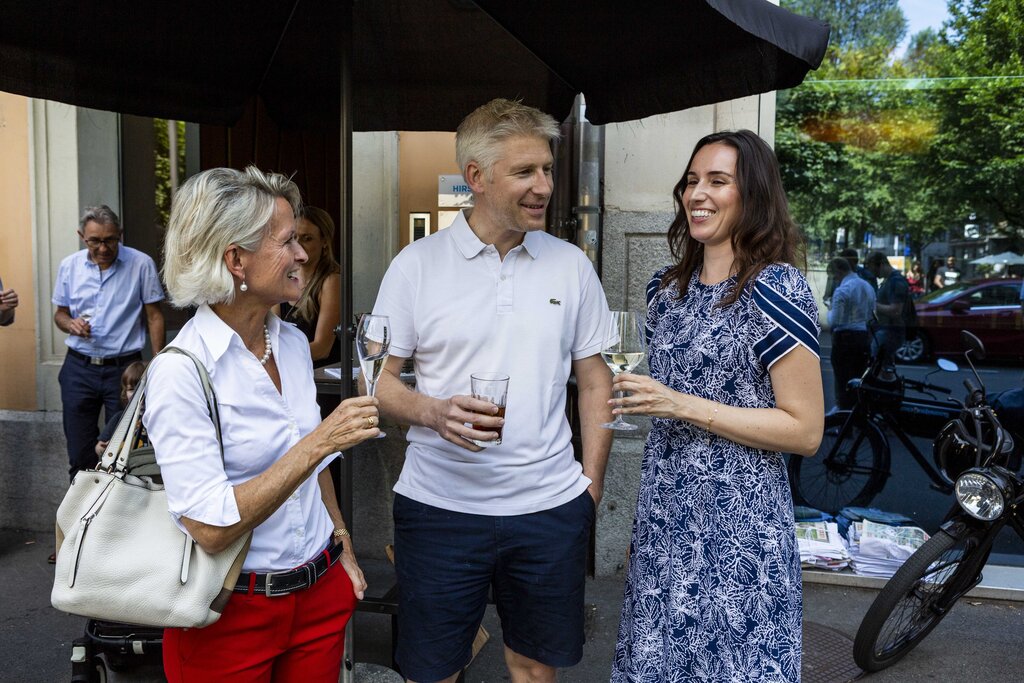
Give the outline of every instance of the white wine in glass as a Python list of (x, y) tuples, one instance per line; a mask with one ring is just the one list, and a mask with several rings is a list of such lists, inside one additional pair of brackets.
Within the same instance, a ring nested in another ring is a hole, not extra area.
[[(387, 316), (364, 314), (360, 319), (356, 339), (356, 348), (359, 359), (361, 373), (365, 382), (368, 396), (373, 397), (375, 392), (375, 388), (388, 358), (391, 336), (389, 320)], [(377, 438), (382, 438), (387, 435), (381, 430)]]
[[(642, 325), (642, 317), (631, 311), (612, 311), (604, 347), (601, 352), (602, 357), (614, 375), (630, 372), (643, 361), (646, 351), (646, 339)], [(608, 429), (627, 431), (638, 429), (638, 425), (625, 421), (620, 414), (613, 422), (600, 425)], [(616, 392), (616, 397), (622, 398), (623, 392)]]
[(78, 310), (77, 317), (81, 319), (90, 325), (90, 335), (85, 341), (91, 345), (93, 341), (91, 333), (91, 321), (94, 316), (94, 306), (89, 304), (84, 304), (81, 309)]

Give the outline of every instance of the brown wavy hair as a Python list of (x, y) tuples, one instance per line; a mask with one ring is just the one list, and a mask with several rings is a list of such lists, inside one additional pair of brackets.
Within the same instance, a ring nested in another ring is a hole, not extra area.
[(687, 177), (696, 155), (704, 146), (724, 143), (737, 151), (736, 180), (741, 200), (739, 220), (731, 229), (731, 243), (734, 255), (733, 267), (737, 274), (737, 286), (718, 303), (720, 307), (731, 305), (765, 266), (780, 262), (807, 269), (803, 238), (790, 214), (776, 156), (764, 140), (750, 130), (715, 132), (702, 138), (695, 146), (682, 177), (672, 190), (677, 212), (668, 232), (669, 247), (676, 264), (669, 269), (662, 280), (662, 288), (676, 282), (682, 298), (685, 294), (694, 271), (702, 266), (704, 246), (690, 235), (687, 208), (682, 200), (687, 184)]
[(123, 405), (127, 405), (129, 398), (127, 392), (136, 389), (146, 369), (146, 363), (142, 361), (134, 361), (126, 367), (121, 376), (120, 381), (120, 399)]
[(335, 231), (335, 225), (333, 220), (327, 212), (317, 207), (307, 205), (302, 208), (301, 217), (307, 220), (317, 228), (321, 239), (324, 245), (324, 250), (307, 285), (288, 316), (292, 320), (300, 318), (307, 323), (314, 323), (318, 319), (320, 306), (320, 294), (325, 281), (331, 274), (340, 273), (340, 266), (334, 255), (333, 242)]

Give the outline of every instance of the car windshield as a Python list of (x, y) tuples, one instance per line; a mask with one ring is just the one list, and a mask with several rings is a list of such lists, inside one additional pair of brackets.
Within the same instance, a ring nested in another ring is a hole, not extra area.
[(922, 303), (942, 304), (962, 294), (973, 286), (967, 283), (959, 283), (928, 293), (917, 300)]

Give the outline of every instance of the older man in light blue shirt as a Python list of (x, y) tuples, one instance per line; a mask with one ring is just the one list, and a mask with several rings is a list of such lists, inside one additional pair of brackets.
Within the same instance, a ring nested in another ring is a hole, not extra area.
[(836, 258), (829, 263), (828, 270), (837, 285), (832, 295), (832, 306), (828, 313), (828, 321), (832, 335), (831, 363), (833, 368), (836, 406), (841, 409), (851, 409), (856, 398), (848, 389), (847, 385), (850, 379), (861, 376), (870, 363), (871, 349), (868, 322), (874, 315), (876, 299), (875, 291), (868, 282), (852, 271), (850, 264), (845, 258)]
[(63, 408), (63, 420), (72, 480), (77, 471), (93, 467), (96, 461), (95, 446), (99, 432), (98, 421), (102, 408), (108, 418), (120, 409), (120, 378), (124, 367), (141, 358), (148, 328), (153, 354), (163, 349), (165, 339), (164, 319), (159, 304), (164, 295), (153, 259), (141, 252), (120, 244), (121, 230), (119, 218), (108, 206), (88, 207), (81, 218), (79, 234), (87, 248), (67, 256), (60, 264), (52, 298), (56, 311), (53, 319), (58, 328), (67, 333), (67, 355), (59, 375)]

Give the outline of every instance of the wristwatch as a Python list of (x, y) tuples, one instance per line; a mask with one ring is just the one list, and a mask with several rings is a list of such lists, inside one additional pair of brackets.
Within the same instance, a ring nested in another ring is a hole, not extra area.
[(347, 528), (335, 528), (332, 534), (332, 537), (335, 543), (335, 544), (339, 544), (342, 538), (347, 536), (347, 537), (351, 538), (351, 534), (349, 532)]

